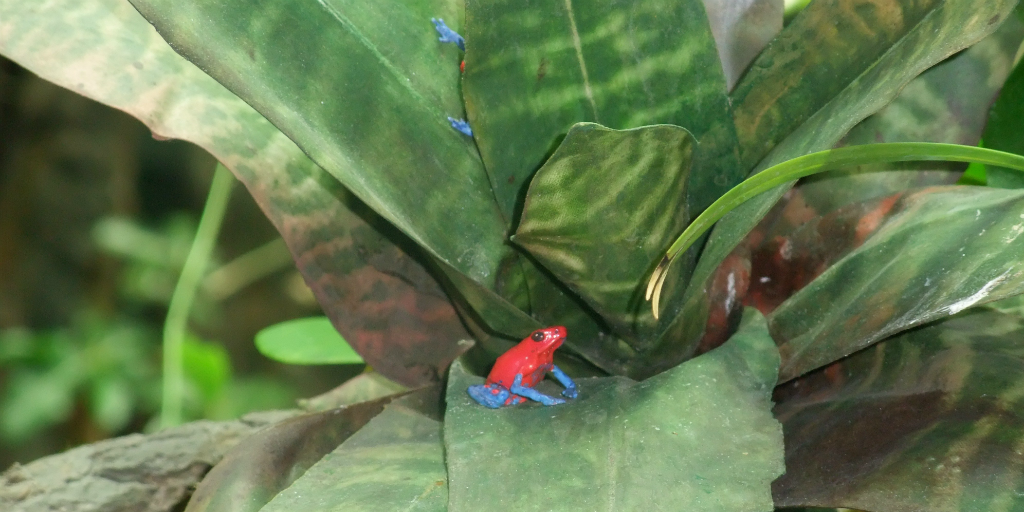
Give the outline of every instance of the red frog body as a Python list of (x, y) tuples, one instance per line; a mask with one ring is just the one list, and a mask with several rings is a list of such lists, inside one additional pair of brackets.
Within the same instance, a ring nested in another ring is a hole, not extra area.
[(493, 408), (522, 403), (528, 398), (540, 402), (545, 405), (555, 405), (566, 402), (562, 399), (550, 397), (533, 389), (544, 377), (547, 373), (551, 373), (566, 389), (561, 394), (567, 398), (576, 398), (577, 390), (575, 383), (553, 363), (553, 353), (565, 342), (566, 330), (562, 325), (536, 330), (528, 337), (499, 357), (483, 385), (472, 386), (467, 390), (471, 397), (482, 405)]

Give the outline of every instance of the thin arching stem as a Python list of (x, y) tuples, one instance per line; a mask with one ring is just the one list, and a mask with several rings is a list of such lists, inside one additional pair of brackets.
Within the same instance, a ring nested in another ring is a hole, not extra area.
[(883, 143), (854, 146), (813, 153), (775, 165), (747, 179), (723, 195), (696, 218), (672, 244), (661, 262), (650, 277), (645, 298), (651, 302), (655, 318), (659, 316), (660, 294), (669, 268), (676, 258), (686, 250), (727, 213), (746, 201), (777, 186), (811, 175), (852, 166), (901, 162), (922, 161), (974, 162), (1024, 171), (1024, 156), (978, 147), (949, 144), (916, 142), (912, 143)]

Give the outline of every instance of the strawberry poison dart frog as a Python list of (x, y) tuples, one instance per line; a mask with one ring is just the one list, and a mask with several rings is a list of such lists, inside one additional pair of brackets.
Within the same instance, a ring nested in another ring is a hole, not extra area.
[(498, 358), (487, 378), (485, 384), (468, 387), (468, 394), (480, 404), (490, 408), (495, 408), (522, 403), (528, 398), (548, 406), (564, 403), (563, 399), (550, 397), (539, 392), (533, 388), (549, 372), (566, 388), (561, 395), (574, 400), (578, 395), (576, 385), (570, 377), (553, 364), (553, 352), (561, 346), (566, 336), (566, 329), (561, 325), (537, 330)]

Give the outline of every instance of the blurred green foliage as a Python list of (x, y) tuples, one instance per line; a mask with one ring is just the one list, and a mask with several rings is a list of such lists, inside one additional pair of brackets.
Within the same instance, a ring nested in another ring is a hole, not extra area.
[[(155, 428), (161, 393), (161, 331), (168, 304), (196, 232), (197, 221), (215, 161), (201, 149), (181, 141), (158, 141), (144, 126), (124, 114), (43, 81), (6, 60), (0, 59), (0, 276), (0, 468), (106, 437)], [(232, 419), (251, 411), (295, 407), (295, 398), (320, 393), (359, 371), (309, 366), (302, 372), (264, 358), (251, 349), (254, 332), (276, 322), (318, 313), (314, 299), (293, 266), (286, 247), (248, 195), (236, 193), (189, 315), (189, 327), (183, 349), (185, 381), (184, 419)]]
[(19, 328), (0, 331), (0, 364), (10, 368), (9, 378), (0, 401), (0, 433), (5, 441), (13, 443), (23, 442), (42, 429), (69, 420), (79, 406), (84, 408), (84, 416), (100, 434), (107, 435), (123, 431), (134, 418), (144, 417), (152, 413), (158, 405), (158, 376), (155, 348), (156, 331), (131, 319), (105, 320), (94, 314), (83, 314), (71, 327), (58, 329), (35, 331)]

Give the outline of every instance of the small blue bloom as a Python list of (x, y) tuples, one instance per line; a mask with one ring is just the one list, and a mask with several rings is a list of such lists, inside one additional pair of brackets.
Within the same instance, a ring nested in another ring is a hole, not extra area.
[(465, 51), (465, 45), (464, 38), (447, 26), (443, 20), (439, 18), (431, 18), (431, 20), (434, 24), (436, 29), (440, 36), (438, 41), (454, 43), (463, 51)]
[(451, 117), (447, 117), (452, 127), (467, 136), (472, 137), (473, 135), (472, 131), (468, 122), (464, 120), (460, 119), (455, 119)]

